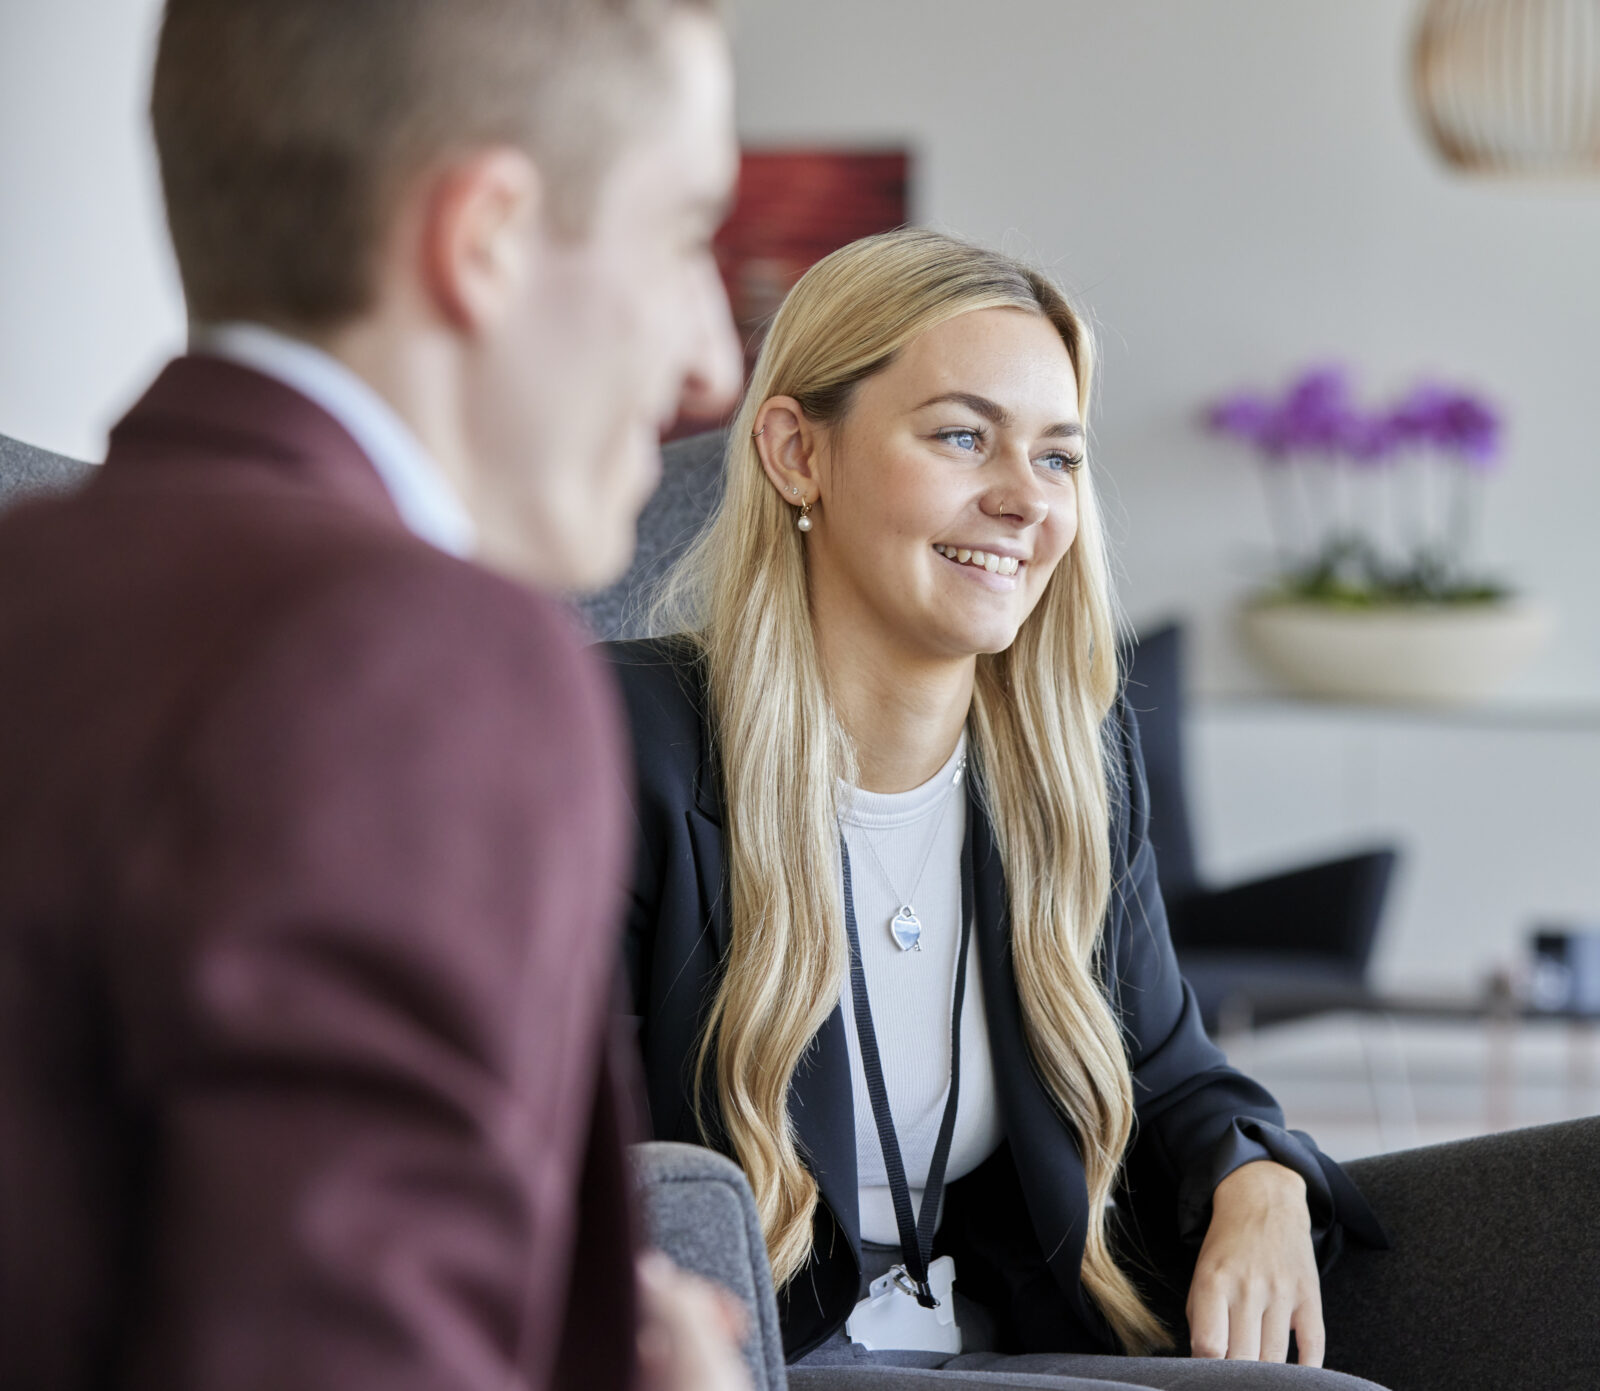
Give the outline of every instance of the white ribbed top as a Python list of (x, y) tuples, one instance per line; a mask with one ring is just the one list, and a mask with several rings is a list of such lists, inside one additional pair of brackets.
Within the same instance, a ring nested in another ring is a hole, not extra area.
[[(891, 1110), (917, 1212), (949, 1091), (952, 1012), (960, 914), (960, 864), (966, 826), (966, 785), (951, 789), (966, 748), (964, 735), (950, 759), (928, 783), (905, 793), (880, 794), (841, 786), (841, 824), (851, 859), (853, 896), (867, 986)], [(962, 1023), (962, 1084), (946, 1178), (948, 1183), (972, 1171), (994, 1151), (1002, 1139), (974, 933), (969, 953)], [(897, 1247), (900, 1241), (862, 1063), (848, 978), (842, 996), (852, 1074), (862, 1238)], [(922, 924), (921, 951), (902, 951), (892, 937), (889, 924), (908, 896)], [(927, 868), (915, 883), (925, 855)]]

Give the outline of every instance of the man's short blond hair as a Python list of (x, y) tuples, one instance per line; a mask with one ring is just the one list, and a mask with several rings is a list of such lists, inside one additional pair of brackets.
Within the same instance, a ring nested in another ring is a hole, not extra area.
[(564, 231), (582, 231), (598, 181), (624, 138), (637, 128), (664, 83), (663, 29), (680, 10), (713, 12), (716, 0), (168, 0), (156, 62), (152, 114), (170, 229), (193, 322), (246, 319), (306, 330), (332, 327), (364, 312), (373, 300), (376, 252), (408, 183), (433, 163), (472, 149), (505, 142), (528, 149), (551, 190), (551, 215)]

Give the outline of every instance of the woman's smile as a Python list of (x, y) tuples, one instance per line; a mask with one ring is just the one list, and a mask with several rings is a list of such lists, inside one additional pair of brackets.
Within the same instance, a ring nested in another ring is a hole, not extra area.
[(966, 577), (996, 592), (1012, 592), (1018, 587), (1020, 571), (1027, 563), (1018, 556), (1001, 554), (997, 551), (940, 544), (936, 543), (932, 549), (949, 563), (966, 572)]

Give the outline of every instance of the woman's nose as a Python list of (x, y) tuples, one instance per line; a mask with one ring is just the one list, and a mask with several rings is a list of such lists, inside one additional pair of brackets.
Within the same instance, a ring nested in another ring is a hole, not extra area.
[(1050, 513), (1050, 502), (1034, 472), (1032, 461), (1024, 458), (1024, 468), (1008, 468), (1003, 477), (998, 477), (983, 499), (982, 507), (991, 517), (1015, 519), (1025, 526), (1041, 525)]

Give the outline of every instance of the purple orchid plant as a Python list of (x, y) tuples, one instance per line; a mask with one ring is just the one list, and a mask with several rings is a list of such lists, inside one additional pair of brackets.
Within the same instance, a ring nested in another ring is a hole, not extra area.
[(1503, 420), (1493, 405), (1474, 393), (1427, 381), (1388, 405), (1364, 406), (1355, 397), (1347, 370), (1319, 366), (1299, 374), (1279, 397), (1244, 391), (1218, 401), (1205, 412), (1209, 430), (1249, 445), (1259, 456), (1276, 538), (1280, 596), (1354, 606), (1401, 602), (1466, 603), (1495, 601), (1508, 595), (1507, 587), (1474, 571), (1472, 556), (1484, 482), (1503, 458)]

